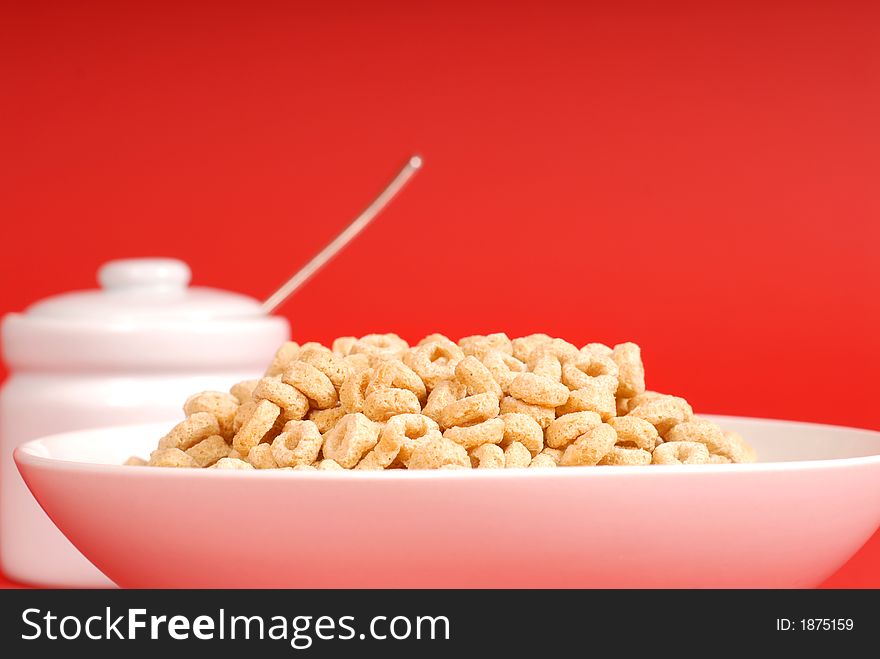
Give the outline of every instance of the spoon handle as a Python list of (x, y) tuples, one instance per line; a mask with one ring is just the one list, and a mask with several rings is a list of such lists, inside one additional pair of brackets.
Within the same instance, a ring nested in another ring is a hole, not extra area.
[(339, 252), (373, 220), (391, 201), (422, 166), (422, 158), (414, 154), (382, 192), (342, 231), (307, 263), (262, 303), (262, 310), (268, 314), (277, 308), (304, 283)]

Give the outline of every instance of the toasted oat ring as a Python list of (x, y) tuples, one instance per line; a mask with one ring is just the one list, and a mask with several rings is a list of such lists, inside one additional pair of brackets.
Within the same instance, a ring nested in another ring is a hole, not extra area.
[(753, 447), (747, 443), (743, 437), (738, 433), (734, 431), (724, 430), (723, 434), (727, 443), (727, 449), (721, 453), (729, 458), (732, 462), (743, 463), (752, 463), (757, 461), (757, 455)]
[(489, 392), (466, 397), (445, 406), (440, 413), (439, 425), (442, 429), (458, 426), (472, 425), (494, 417), (499, 414), (499, 402), (497, 397)]
[(482, 355), (480, 359), (490, 372), (501, 388), (502, 392), (506, 395), (508, 394), (510, 385), (518, 373), (527, 371), (527, 365), (512, 356), (497, 350), (491, 350)]
[(276, 352), (270, 365), (263, 376), (272, 376), (282, 374), (287, 368), (297, 357), (300, 347), (296, 342), (288, 341), (281, 345)]
[(364, 336), (359, 339), (352, 345), (350, 354), (367, 354), (373, 360), (379, 361), (391, 358), (400, 358), (409, 347), (407, 343), (400, 337), (392, 332), (385, 334), (369, 334)]
[(189, 456), (193, 458), (199, 467), (207, 467), (215, 463), (220, 459), (228, 456), (230, 448), (224, 437), (217, 435), (212, 435), (189, 448), (185, 451)]
[(564, 449), (579, 437), (593, 428), (600, 426), (602, 422), (601, 418), (597, 413), (590, 411), (572, 412), (562, 416), (550, 423), (546, 430), (545, 439), (547, 447), (555, 449)]
[(666, 441), (671, 442), (687, 441), (703, 443), (710, 453), (730, 458), (733, 456), (726, 454), (728, 444), (720, 427), (708, 420), (693, 418), (692, 419), (675, 425), (666, 433)]
[(397, 456), (393, 464), (405, 464), (411, 456), (412, 450), (420, 444), (441, 437), (438, 425), (434, 420), (422, 414), (400, 414), (389, 419), (382, 430), (382, 434), (395, 435), (395, 441), (399, 440), (400, 446)]
[(442, 381), (453, 378), (455, 366), (464, 356), (460, 349), (453, 343), (444, 343), (433, 341), (424, 344), (407, 353), (402, 361), (408, 366), (422, 379), (427, 390), (432, 390)]
[(513, 339), (511, 343), (512, 351), (513, 356), (524, 363), (527, 362), (532, 351), (538, 346), (552, 341), (552, 337), (546, 334), (540, 333), (536, 333), (530, 335)]
[(249, 470), (253, 470), (255, 468), (251, 464), (238, 458), (226, 457), (219, 460), (208, 468), (213, 469)]
[(566, 386), (547, 377), (528, 373), (520, 373), (512, 381), (509, 388), (509, 395), (527, 403), (547, 407), (557, 407), (565, 404), (569, 397), (570, 392)]
[(291, 421), (285, 424), (284, 429), (272, 442), (271, 447), (272, 456), (277, 464), (282, 467), (310, 464), (316, 461), (321, 450), (324, 440), (316, 424), (311, 421)]
[(259, 381), (259, 379), (241, 381), (233, 385), (230, 389), (230, 394), (238, 401), (239, 405), (243, 404), (251, 400), (253, 396), (253, 392)]
[(613, 428), (605, 423), (591, 428), (579, 437), (566, 448), (559, 462), (560, 466), (592, 466), (598, 464), (613, 448), (617, 440), (617, 435)]
[(468, 395), (472, 395), (482, 393), (492, 393), (500, 400), (503, 394), (500, 386), (487, 367), (474, 356), (467, 356), (458, 363), (455, 368), (455, 374), (459, 381), (466, 386)]
[(653, 464), (704, 464), (709, 462), (710, 456), (708, 450), (705, 445), (698, 442), (684, 441), (678, 441), (676, 442), (667, 442), (659, 445), (654, 449), (652, 460)]
[(639, 404), (629, 412), (628, 416), (642, 418), (654, 425), (661, 437), (665, 436), (674, 426), (690, 420), (693, 416), (692, 408), (683, 398), (672, 396), (662, 396)]
[(368, 369), (350, 372), (339, 391), (339, 398), (342, 405), (347, 413), (351, 413), (362, 412), (366, 397), (366, 390), (373, 376), (373, 369)]
[(469, 451), (472, 468), (504, 468), (505, 464), (505, 459), (504, 452), (499, 446), (489, 443), (484, 443)]
[(531, 454), (525, 446), (519, 442), (511, 442), (504, 450), (505, 468), (524, 468), (530, 465), (532, 458)]
[(354, 467), (366, 453), (372, 449), (377, 443), (380, 430), (380, 426), (361, 413), (346, 414), (333, 428), (324, 435), (323, 454), (324, 458), (335, 460), (341, 467), (348, 469)]
[(508, 336), (503, 333), (496, 333), (487, 335), (476, 335), (464, 337), (459, 340), (458, 345), (465, 356), (472, 356), (481, 357), (490, 351), (497, 350), (509, 355), (512, 355), (513, 348), (512, 343)]
[(468, 450), (487, 443), (498, 444), (503, 440), (505, 424), (503, 420), (496, 417), (465, 427), (457, 426), (451, 427), (444, 431), (443, 436), (454, 441)]
[(628, 342), (615, 345), (612, 354), (612, 358), (617, 365), (619, 370), (617, 395), (621, 397), (632, 397), (645, 391), (645, 372), (642, 360), (640, 347), (634, 343)]
[(595, 355), (606, 357), (611, 357), (613, 352), (612, 348), (604, 344), (595, 342), (587, 344), (580, 349), (581, 354), (588, 357)]
[(321, 410), (313, 410), (307, 415), (307, 419), (315, 424), (322, 435), (333, 427), (348, 411), (342, 405), (338, 405), (334, 407)]
[(324, 409), (335, 406), (338, 400), (337, 392), (333, 384), (327, 376), (311, 364), (299, 361), (295, 361), (289, 365), (282, 378), (283, 382), (296, 388), (307, 397), (314, 407)]
[(220, 434), (220, 427), (218, 421), (214, 415), (208, 412), (197, 412), (190, 415), (183, 421), (174, 426), (159, 442), (159, 449), (173, 448), (185, 451), (197, 443), (213, 435)]
[(390, 466), (397, 458), (404, 441), (407, 440), (406, 433), (406, 419), (392, 423), (397, 418), (422, 415), (408, 415), (404, 414), (391, 418), (380, 431), (379, 440), (375, 447), (362, 458), (355, 468), (361, 470), (382, 470)]
[(332, 343), (331, 348), (332, 352), (333, 352), (341, 357), (345, 357), (350, 354), (352, 348), (358, 339), (353, 336), (337, 337)]
[(624, 416), (626, 417), (615, 417), (605, 421), (614, 428), (618, 436), (618, 444), (624, 445), (629, 444), (635, 445), (635, 447), (649, 451), (653, 451), (659, 439), (659, 435), (653, 425), (642, 419), (635, 417)]
[(597, 355), (585, 356), (581, 355), (579, 358), (566, 363), (562, 370), (562, 382), (572, 390), (577, 390), (592, 385), (608, 389), (613, 393), (618, 389), (618, 366), (611, 358)]
[(560, 461), (563, 454), (563, 450), (556, 449), (545, 447), (539, 455), (545, 455), (551, 458), (558, 465)]
[(333, 385), (338, 389), (343, 383), (349, 371), (349, 366), (342, 356), (337, 355), (331, 350), (322, 346), (309, 346), (311, 347), (301, 349), (297, 359), (313, 366), (326, 375)]
[(239, 403), (237, 398), (230, 393), (211, 391), (205, 391), (189, 397), (182, 408), (187, 416), (200, 412), (207, 412), (214, 415), (217, 420), (220, 430), (220, 435), (225, 439), (230, 440), (234, 433), (234, 419)]
[(550, 356), (556, 357), (561, 364), (583, 357), (578, 348), (572, 344), (562, 339), (554, 338), (550, 340), (540, 343), (531, 351), (526, 359), (527, 363), (533, 363), (545, 357)]
[(529, 364), (529, 370), (535, 375), (549, 378), (555, 382), (560, 382), (562, 377), (562, 364), (557, 356), (553, 354), (540, 354), (541, 348), (532, 352)]
[(254, 401), (267, 400), (280, 407), (286, 420), (302, 419), (309, 410), (309, 401), (306, 396), (295, 387), (285, 383), (277, 376), (261, 378), (253, 393)]
[(366, 397), (363, 409), (363, 413), (373, 421), (384, 422), (396, 415), (410, 413), (418, 414), (422, 409), (416, 394), (407, 389), (389, 388), (381, 388), (373, 391)]
[(558, 463), (551, 456), (541, 453), (536, 456), (534, 456), (529, 464), (529, 468), (554, 468), (558, 466)]
[(170, 448), (160, 448), (153, 451), (147, 464), (156, 467), (171, 467), (175, 468), (194, 467), (198, 467), (196, 460), (181, 449), (168, 447)]
[(441, 436), (432, 438), (425, 442), (421, 443), (413, 449), (409, 459), (406, 463), (407, 469), (434, 469), (443, 468), (449, 465), (457, 465), (463, 468), (471, 468), (469, 456), (464, 448), (451, 440)]
[(422, 411), (423, 415), (427, 416), (436, 422), (439, 422), (441, 413), (444, 408), (451, 403), (460, 400), (466, 396), (466, 386), (455, 380), (444, 380), (439, 382), (429, 395), (425, 406)]
[(523, 413), (508, 413), (498, 416), (504, 423), (504, 431), (501, 446), (505, 447), (515, 441), (524, 445), (533, 457), (539, 454), (543, 448), (544, 438), (544, 432), (540, 425), (533, 417)]
[(246, 460), (249, 463), (257, 469), (277, 469), (279, 466), (274, 459), (271, 445), (266, 443), (261, 443), (250, 448)]
[(266, 435), (273, 427), (281, 412), (280, 407), (265, 399), (258, 402), (250, 415), (233, 437), (232, 443), (233, 449), (243, 456), (247, 455), (251, 447), (260, 443)]
[(598, 413), (604, 421), (616, 416), (616, 401), (613, 388), (608, 388), (600, 379), (596, 378), (583, 388), (571, 391), (566, 403), (557, 409), (557, 414), (562, 415), (579, 411), (592, 411)]
[(545, 407), (526, 403), (510, 396), (505, 396), (502, 400), (500, 406), (500, 414), (517, 413), (521, 413), (530, 416), (545, 430), (556, 417), (556, 410), (551, 407)]
[(334, 471), (345, 470), (334, 460), (328, 459), (324, 459), (318, 463), (317, 468), (320, 471)]
[(373, 376), (365, 392), (366, 396), (378, 389), (392, 388), (405, 389), (415, 393), (421, 405), (425, 402), (427, 395), (425, 384), (419, 376), (408, 366), (398, 359), (389, 359), (378, 364), (374, 371)]
[(652, 458), (651, 452), (638, 448), (634, 448), (619, 446), (615, 446), (597, 463), (601, 466), (639, 466), (651, 464)]

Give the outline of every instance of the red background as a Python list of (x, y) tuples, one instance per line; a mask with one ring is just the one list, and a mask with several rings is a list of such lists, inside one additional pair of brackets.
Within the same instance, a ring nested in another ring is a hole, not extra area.
[[(174, 255), (192, 264), (195, 282), (265, 296), (346, 223), (414, 151), (425, 156), (425, 169), (386, 214), (284, 309), (299, 340), (393, 330), (412, 340), (434, 330), (456, 335), (502, 330), (512, 335), (542, 330), (577, 342), (635, 340), (643, 346), (650, 387), (684, 394), (699, 411), (798, 419), (879, 428), (877, 392), (880, 273), (877, 181), (880, 176), (880, 47), (877, 4), (844, 2), (616, 3), (539, 2), (332, 2), (319, 3), (4, 3), (0, 17), (0, 216), (2, 224), (0, 311), (19, 310), (37, 298), (93, 284), (97, 265), (116, 256)], [(880, 586), (880, 537), (828, 583), (837, 586)]]

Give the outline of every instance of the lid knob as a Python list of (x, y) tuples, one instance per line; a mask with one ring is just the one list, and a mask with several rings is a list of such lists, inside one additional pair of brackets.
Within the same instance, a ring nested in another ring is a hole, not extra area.
[(149, 290), (153, 291), (186, 289), (191, 279), (191, 272), (187, 264), (177, 259), (163, 258), (143, 258), (141, 259), (127, 259), (110, 261), (101, 266), (98, 272), (98, 282), (102, 288), (109, 291), (134, 290)]

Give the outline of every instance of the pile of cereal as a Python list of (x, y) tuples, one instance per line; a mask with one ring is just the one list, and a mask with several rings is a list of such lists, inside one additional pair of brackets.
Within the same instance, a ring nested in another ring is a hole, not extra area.
[(737, 433), (722, 430), (714, 423), (694, 416), (691, 406), (682, 398), (646, 390), (640, 346), (627, 342), (612, 347), (593, 342), (581, 348), (541, 333), (514, 339), (500, 333), (462, 338), (457, 344), (441, 334), (429, 335), (412, 348), (396, 334), (338, 338), (329, 349), (321, 344), (288, 342), (280, 348), (262, 379), (236, 383), (228, 393), (204, 391), (189, 398), (183, 408), (187, 417), (164, 436), (148, 461), (133, 457), (125, 464), (226, 469), (338, 470), (345, 469), (450, 469), (669, 464), (737, 463), (755, 461), (754, 451)]

